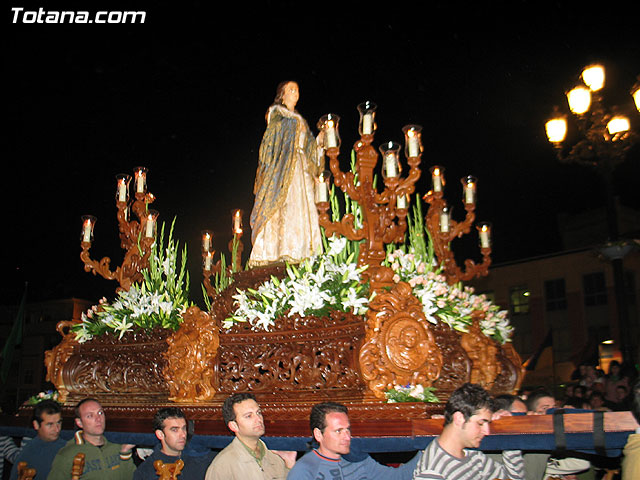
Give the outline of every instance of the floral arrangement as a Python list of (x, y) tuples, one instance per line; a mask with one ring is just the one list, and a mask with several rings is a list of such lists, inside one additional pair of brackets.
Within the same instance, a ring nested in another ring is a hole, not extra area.
[(416, 385), (409, 384), (405, 386), (401, 386), (397, 385), (385, 392), (385, 396), (388, 403), (415, 402), (419, 402), (436, 403), (440, 401), (434, 393), (435, 389), (434, 387), (424, 387), (420, 384)]
[(35, 405), (44, 400), (52, 400), (58, 402), (59, 393), (55, 390), (48, 390), (48, 391), (37, 393), (39, 394), (29, 397), (25, 402), (26, 405)]
[(165, 225), (162, 226), (159, 240), (153, 244), (149, 257), (149, 267), (143, 271), (143, 281), (130, 287), (128, 291), (120, 290), (115, 300), (110, 303), (104, 298), (81, 316), (81, 322), (71, 327), (78, 341), (82, 343), (90, 340), (94, 337), (108, 333), (116, 334), (120, 340), (126, 332), (138, 330), (150, 330), (156, 327), (177, 330), (182, 320), (181, 314), (191, 305), (188, 299), (189, 277), (186, 268), (186, 247), (182, 250), (180, 268), (178, 268), (178, 245), (173, 239), (174, 218), (165, 247), (164, 242)]
[(239, 290), (234, 297), (236, 308), (232, 315), (223, 322), (223, 328), (231, 328), (235, 323), (248, 321), (253, 325), (267, 330), (275, 324), (275, 320), (284, 314), (305, 316), (309, 315), (326, 316), (331, 309), (346, 312), (351, 311), (357, 315), (363, 315), (368, 308), (369, 290), (367, 283), (362, 283), (360, 275), (366, 267), (358, 267), (353, 243), (349, 243), (346, 238), (324, 238), (326, 253), (307, 259), (297, 267), (287, 264), (286, 269), (287, 275), (281, 280), (273, 277), (255, 289)]

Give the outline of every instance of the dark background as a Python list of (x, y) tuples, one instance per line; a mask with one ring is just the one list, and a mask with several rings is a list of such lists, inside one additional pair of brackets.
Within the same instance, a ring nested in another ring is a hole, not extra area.
[[(490, 6), (453, 2), (386, 2), (382, 8), (358, 1), (358, 10), (347, 2), (301, 2), (219, 3), (192, 1), (148, 4), (135, 2), (25, 2), (5, 7), (3, 51), (5, 134), (3, 140), (2, 304), (18, 304), (26, 280), (30, 299), (112, 296), (116, 285), (84, 272), (79, 258), (81, 214), (98, 216), (92, 258), (112, 257), (114, 267), (122, 261), (115, 221), (115, 175), (147, 166), (149, 190), (157, 197), (154, 207), (168, 223), (176, 216), (176, 238), (188, 245), (193, 299), (200, 304), (200, 230), (213, 229), (215, 250), (228, 250), (231, 208), (244, 208), (246, 259), (250, 250), (249, 217), (258, 149), (264, 129), (264, 115), (281, 80), (294, 79), (302, 91), (297, 107), (314, 131), (318, 117), (329, 112), (341, 115), (342, 167), (348, 169), (350, 150), (357, 136), (357, 104), (367, 99), (378, 104), (376, 146), (390, 140), (403, 141), (401, 127), (412, 122), (423, 126), (423, 172), (434, 164), (444, 165), (448, 184), (446, 195), (459, 219), (462, 214), (460, 177), (470, 174), (479, 177), (478, 219), (494, 223), (494, 263), (560, 251), (557, 214), (578, 212), (604, 205), (600, 176), (581, 166), (559, 164), (543, 129), (554, 104), (565, 108), (564, 92), (574, 85), (584, 65), (598, 60), (608, 69), (604, 96), (613, 103), (631, 107), (630, 89), (640, 71), (640, 40), (637, 1), (589, 8), (577, 2), (516, 1)], [(146, 10), (146, 22), (141, 25), (86, 25), (14, 24), (11, 6), (34, 10)], [(640, 155), (637, 146), (615, 173), (615, 186), (622, 205), (640, 209)], [(422, 194), (430, 187), (427, 172), (417, 187)]]

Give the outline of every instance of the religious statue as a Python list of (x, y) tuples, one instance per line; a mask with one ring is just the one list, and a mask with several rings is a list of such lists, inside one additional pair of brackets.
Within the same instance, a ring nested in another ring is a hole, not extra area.
[(323, 169), (324, 157), (322, 151), (304, 119), (295, 109), (299, 96), (299, 88), (295, 81), (285, 81), (278, 86), (274, 103), (270, 106), (266, 115), (267, 125), (259, 150), (259, 160), (254, 187), (255, 200), (250, 220), (252, 231), (252, 249), (249, 261), (250, 267), (272, 264), (282, 262), (297, 263), (321, 251), (321, 237), (315, 200), (315, 180)]

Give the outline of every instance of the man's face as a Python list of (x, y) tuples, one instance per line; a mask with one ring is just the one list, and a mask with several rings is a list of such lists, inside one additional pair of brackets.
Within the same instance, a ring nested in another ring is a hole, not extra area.
[(185, 418), (168, 418), (164, 420), (162, 430), (156, 430), (156, 435), (160, 440), (162, 444), (162, 450), (166, 455), (175, 456), (179, 456), (186, 446), (187, 438), (187, 424)]
[(42, 420), (38, 423), (35, 419), (33, 422), (33, 426), (36, 431), (39, 438), (45, 442), (52, 442), (58, 439), (60, 434), (62, 422), (61, 415), (60, 413), (56, 413), (52, 414), (42, 413)]
[(351, 440), (350, 422), (347, 414), (340, 412), (332, 412), (327, 414), (325, 418), (326, 426), (322, 432), (318, 429), (314, 429), (314, 435), (320, 446), (319, 451), (321, 454), (330, 458), (336, 458), (349, 453)]
[(545, 414), (547, 410), (555, 407), (555, 401), (553, 397), (541, 397), (537, 402), (535, 408), (535, 414)]
[(461, 438), (464, 448), (478, 448), (483, 438), (490, 433), (490, 425), (492, 417), (492, 413), (488, 408), (483, 408), (478, 411), (462, 424)]
[(76, 418), (76, 424), (88, 435), (99, 436), (104, 433), (106, 425), (105, 413), (100, 404), (94, 401), (88, 401), (80, 406), (79, 413), (80, 418)]
[(241, 402), (234, 404), (233, 408), (235, 413), (236, 420), (229, 422), (229, 427), (235, 434), (241, 438), (258, 438), (265, 434), (265, 430), (263, 416), (260, 407), (256, 401), (252, 399), (248, 399)]

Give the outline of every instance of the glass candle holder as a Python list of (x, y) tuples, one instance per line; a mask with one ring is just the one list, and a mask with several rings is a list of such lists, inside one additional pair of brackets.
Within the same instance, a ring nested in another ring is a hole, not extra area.
[(201, 244), (203, 253), (209, 252), (212, 251), (213, 245), (213, 232), (209, 230), (203, 230), (201, 233), (202, 236), (202, 240)]
[(213, 262), (213, 251), (209, 251), (204, 254), (203, 259), (203, 267), (205, 271), (211, 271), (211, 269)]
[(232, 233), (235, 237), (235, 235), (242, 235), (243, 231), (243, 211), (240, 209), (234, 209), (231, 211), (232, 223)]
[(467, 176), (460, 179), (463, 187), (463, 196), (465, 204), (475, 204), (476, 200), (476, 196), (477, 180), (474, 176)]
[(451, 223), (451, 208), (445, 205), (440, 212), (440, 232), (444, 233), (448, 233), (450, 231)]
[(331, 113), (321, 117), (317, 124), (317, 128), (323, 133), (322, 147), (326, 149), (332, 148), (336, 148), (340, 146), (339, 125), (340, 116)]
[(423, 149), (421, 139), (421, 133), (422, 127), (418, 125), (408, 125), (402, 128), (405, 135), (405, 154), (407, 158), (416, 157), (421, 156)]
[(142, 194), (146, 193), (147, 187), (147, 169), (144, 167), (137, 167), (134, 169), (135, 189), (136, 194)]
[(436, 166), (432, 166), (430, 170), (432, 178), (432, 187), (434, 192), (442, 192), (445, 184), (444, 171), (444, 167)]
[(375, 123), (375, 115), (377, 107), (375, 103), (369, 101), (365, 101), (357, 106), (360, 115), (359, 126), (359, 133), (361, 136), (366, 135), (372, 135), (375, 131), (377, 127)]
[(389, 141), (379, 147), (383, 159), (382, 172), (383, 178), (394, 178), (399, 176), (401, 172), (401, 165), (399, 161), (399, 153), (401, 145), (395, 142)]
[(157, 218), (159, 214), (156, 210), (148, 210), (148, 211), (145, 217), (144, 228), (144, 238), (153, 238), (156, 236), (157, 226)]
[(116, 182), (117, 186), (116, 193), (116, 198), (118, 202), (127, 202), (129, 198), (129, 184), (132, 176), (125, 174), (117, 174), (116, 177)]
[(491, 248), (491, 223), (487, 222), (483, 222), (478, 224), (476, 228), (477, 228), (479, 236), (479, 244), (481, 248)]
[(315, 187), (315, 202), (318, 203), (329, 202), (329, 197), (330, 188), (331, 174), (329, 170), (325, 170), (316, 178)]
[(82, 225), (81, 240), (82, 243), (91, 243), (93, 240), (93, 233), (95, 224), (97, 220), (96, 216), (89, 215), (85, 215), (81, 217), (82, 221)]

